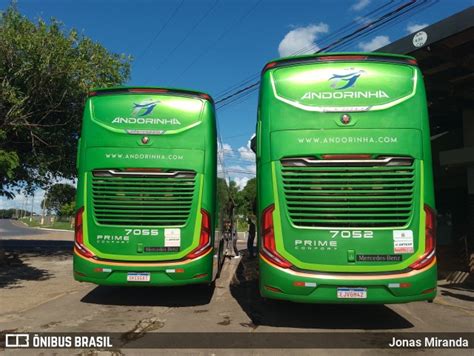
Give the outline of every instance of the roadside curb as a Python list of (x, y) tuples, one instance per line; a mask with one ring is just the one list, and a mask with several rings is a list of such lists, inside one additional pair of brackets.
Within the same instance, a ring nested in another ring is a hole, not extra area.
[(33, 229), (50, 231), (67, 232), (74, 232), (74, 230), (58, 229), (51, 228), (33, 227), (29, 226), (25, 223), (23, 221), (17, 220), (12, 220), (13, 224), (19, 226), (28, 228)]
[(53, 231), (70, 232), (74, 232), (74, 230), (59, 229), (49, 228), (33, 227), (30, 228), (36, 229), (49, 231)]

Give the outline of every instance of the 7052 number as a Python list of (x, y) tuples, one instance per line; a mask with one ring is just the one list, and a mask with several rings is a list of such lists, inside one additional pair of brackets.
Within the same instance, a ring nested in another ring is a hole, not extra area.
[(373, 231), (365, 230), (333, 230), (329, 231), (331, 235), (331, 238), (335, 238), (339, 236), (343, 238), (366, 238), (368, 239), (373, 238)]

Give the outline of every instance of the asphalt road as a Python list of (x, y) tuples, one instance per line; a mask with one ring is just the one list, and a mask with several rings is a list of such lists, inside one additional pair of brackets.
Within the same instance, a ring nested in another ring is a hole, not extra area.
[(15, 220), (5, 219), (0, 219), (0, 239), (4, 239), (18, 237), (27, 236), (29, 237), (33, 235), (40, 235), (45, 233), (38, 229), (32, 229), (25, 226), (20, 222)]
[(73, 232), (53, 231), (35, 228), (30, 228), (21, 222), (16, 220), (0, 219), (0, 248), (10, 251), (21, 252), (49, 251), (50, 252), (72, 251), (73, 247)]
[[(352, 305), (313, 305), (263, 301), (258, 293), (257, 284), (256, 261), (245, 258), (227, 259), (222, 275), (213, 287), (195, 286), (164, 288), (106, 287), (75, 282), (72, 277), (71, 249), (53, 250), (39, 248), (33, 251), (7, 248), (7, 263), (0, 267), (0, 331), (31, 332), (100, 332), (113, 331), (119, 334), (123, 344), (118, 353), (133, 354), (125, 347), (133, 347), (142, 338), (164, 332), (210, 332), (209, 337), (231, 332), (250, 333), (262, 333), (263, 337), (280, 337), (274, 333), (283, 334), (289, 332), (308, 332), (317, 335), (323, 332), (331, 339), (337, 335), (363, 331), (367, 343), (375, 342), (377, 335), (370, 332), (474, 332), (473, 291), (454, 286), (440, 287), (440, 292), (434, 303), (418, 302), (409, 304), (360, 306)], [(70, 243), (70, 233), (63, 233), (63, 240), (58, 240), (58, 233), (41, 231), (41, 235), (34, 230), (17, 226), (13, 223), (1, 221), (2, 237), (14, 237), (12, 241), (49, 241)], [(347, 350), (343, 354), (379, 354), (379, 351)], [(257, 350), (257, 354), (288, 354), (279, 350)], [(462, 350), (444, 350), (443, 354), (465, 352)], [(328, 354), (339, 354), (334, 350), (319, 351)], [(242, 354), (229, 348), (225, 353)], [(141, 350), (141, 353), (153, 354), (157, 351)], [(19, 350), (12, 353), (22, 355), (26, 350)], [(216, 352), (212, 350), (203, 350), (204, 354)], [(396, 350), (385, 350), (390, 353), (397, 354)], [(294, 346), (289, 340), (288, 347)]]

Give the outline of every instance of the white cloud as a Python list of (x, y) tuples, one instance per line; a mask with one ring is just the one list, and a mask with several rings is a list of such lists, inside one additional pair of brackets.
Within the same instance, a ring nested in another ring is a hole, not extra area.
[(371, 0), (357, 0), (357, 2), (353, 5), (351, 7), (352, 10), (358, 11), (362, 10), (368, 6), (370, 4)]
[(223, 162), (225, 156), (234, 156), (234, 151), (231, 146), (230, 144), (224, 143), (221, 145), (219, 141), (217, 146), (218, 154), (218, 161)]
[(367, 52), (371, 52), (384, 46), (389, 44), (391, 42), (388, 36), (382, 35), (381, 35), (374, 37), (371, 41), (365, 42), (361, 42), (357, 45), (362, 51)]
[(406, 28), (407, 33), (410, 34), (418, 31), (428, 26), (430, 24), (424, 23), (422, 24), (408, 24)]
[(227, 166), (226, 169), (231, 177), (235, 177), (241, 175), (254, 175), (256, 172), (256, 165), (254, 164), (244, 165), (240, 165), (239, 164), (235, 165)]
[(220, 178), (225, 178), (224, 168), (223, 167), (220, 160), (218, 160), (217, 165), (217, 176)]
[(250, 146), (250, 142), (249, 140), (246, 147), (243, 146), (238, 149), (238, 151), (242, 160), (247, 161), (254, 162), (255, 160), (255, 153), (251, 150)]
[(234, 150), (230, 144), (224, 143), (222, 145), (218, 142), (218, 151), (219, 159), (217, 165), (217, 169), (218, 177), (225, 178), (227, 182), (231, 181), (235, 181), (240, 190), (246, 185), (247, 181), (255, 175), (256, 171), (255, 160), (255, 156), (249, 147), (251, 143), (247, 143), (247, 147), (241, 146), (238, 150)]
[(230, 180), (235, 182), (239, 189), (240, 190), (244, 188), (248, 181), (250, 179), (254, 177), (256, 173), (256, 168), (255, 164), (251, 164), (247, 165), (234, 165), (226, 167), (226, 171), (228, 175)]
[(305, 27), (299, 27), (294, 29), (287, 33), (279, 45), (278, 50), (281, 57), (289, 56), (294, 54), (298, 51), (298, 54), (305, 54), (312, 53), (320, 49), (315, 42), (319, 33), (327, 33), (329, 30), (329, 26), (321, 21), (321, 23), (309, 25)]
[(236, 184), (238, 188), (238, 190), (242, 190), (247, 184), (250, 178), (248, 177), (234, 177), (236, 178), (232, 179)]

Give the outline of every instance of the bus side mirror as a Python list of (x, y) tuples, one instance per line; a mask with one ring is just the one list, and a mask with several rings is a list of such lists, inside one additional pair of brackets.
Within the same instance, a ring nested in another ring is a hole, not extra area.
[(256, 136), (254, 133), (253, 135), (250, 139), (250, 147), (252, 151), (256, 154)]

